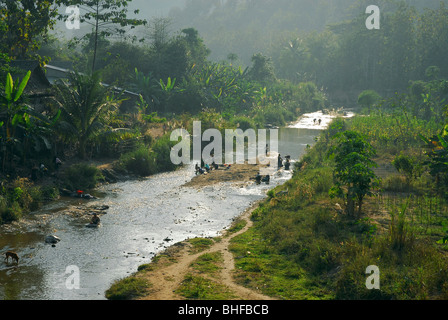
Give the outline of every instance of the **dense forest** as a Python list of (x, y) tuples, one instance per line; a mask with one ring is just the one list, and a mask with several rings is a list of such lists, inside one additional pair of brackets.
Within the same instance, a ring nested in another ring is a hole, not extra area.
[(446, 61), (439, 53), (446, 52), (447, 37), (446, 30), (446, 8), (442, 1), (379, 1), (377, 4), (381, 10), (381, 29), (372, 31), (364, 28), (366, 17), (365, 11), (370, 1), (265, 1), (188, 1), (184, 9), (172, 9), (170, 15), (175, 25), (192, 25), (200, 31), (212, 53), (211, 57), (216, 60), (227, 60), (229, 54), (235, 54), (243, 64), (249, 65), (254, 52), (262, 52), (271, 58), (278, 77), (295, 82), (312, 81), (333, 93), (343, 91), (373, 89), (384, 94), (389, 94), (407, 88), (410, 80), (426, 80), (425, 70), (433, 64), (440, 69), (439, 76), (446, 77), (448, 72)]
[[(277, 0), (177, 1), (175, 7), (161, 6), (156, 8), (168, 14), (155, 16), (145, 1), (91, 0), (14, 1), (0, 2), (0, 224), (16, 221), (49, 199), (57, 198), (61, 190), (92, 189), (101, 181), (114, 179), (88, 164), (84, 160), (113, 159), (115, 171), (144, 176), (177, 169), (170, 161), (170, 132), (177, 127), (191, 129), (194, 120), (202, 121), (202, 129), (259, 128), (282, 126), (308, 112), (345, 107), (354, 108), (359, 116), (350, 121), (336, 120), (295, 168), (293, 179), (286, 184), (290, 191), (281, 199), (274, 191), (253, 215), (256, 226), (248, 236), (260, 241), (250, 250), (261, 259), (241, 260), (239, 278), (244, 285), (255, 287), (271, 281), (266, 293), (284, 298), (411, 298), (446, 297), (445, 262), (447, 232), (448, 166), (447, 110), (448, 102), (448, 9), (444, 1), (379, 1), (381, 27), (377, 31), (365, 28), (367, 1), (343, 0)], [(385, 283), (394, 283), (401, 271), (411, 272), (409, 282), (396, 280), (396, 286), (381, 293), (358, 291), (360, 280), (354, 269), (370, 259), (385, 259), (390, 276)], [(81, 31), (63, 29), (68, 17), (64, 9), (70, 5), (81, 6)], [(288, 286), (304, 273), (313, 285), (304, 292)], [(392, 164), (398, 173), (379, 179), (373, 168)], [(366, 214), (378, 214), (391, 212), (385, 231)], [(247, 234), (234, 243), (233, 251), (240, 255), (248, 251)], [(287, 267), (288, 275), (263, 259), (265, 254)], [(274, 283), (265, 276), (277, 273), (285, 282)], [(50, 70), (66, 74), (50, 83)], [(344, 204), (336, 216), (331, 209), (336, 200)], [(392, 204), (391, 193), (405, 196)], [(415, 269), (401, 269), (403, 260)], [(406, 217), (408, 211), (413, 212), (411, 224)], [(425, 282), (427, 287), (419, 286), (417, 278)], [(55, 159), (63, 159), (61, 169)], [(419, 264), (429, 266), (427, 273)]]

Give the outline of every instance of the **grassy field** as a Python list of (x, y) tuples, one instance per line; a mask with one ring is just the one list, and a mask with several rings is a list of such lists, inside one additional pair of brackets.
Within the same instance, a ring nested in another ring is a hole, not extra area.
[[(261, 289), (264, 294), (282, 299), (446, 299), (448, 295), (448, 275), (447, 246), (443, 240), (447, 233), (448, 206), (446, 200), (434, 194), (434, 181), (424, 172), (409, 182), (403, 174), (393, 170), (383, 172), (381, 188), (376, 191), (375, 196), (366, 199), (362, 216), (358, 219), (346, 216), (341, 199), (330, 199), (328, 192), (333, 185), (332, 162), (324, 156), (331, 143), (332, 129), (336, 131), (348, 129), (366, 133), (365, 120), (356, 119), (351, 122), (338, 125), (323, 133), (319, 142), (303, 159), (291, 180), (269, 193), (269, 197), (253, 214), (254, 227), (247, 232), (233, 239), (231, 249), (236, 258), (236, 281), (244, 286)], [(378, 143), (379, 155), (375, 160), (384, 165), (402, 151), (416, 155), (420, 154), (418, 141), (414, 138), (405, 143), (387, 145)], [(373, 265), (380, 269), (380, 290), (369, 290), (366, 286), (366, 268)], [(394, 122), (384, 122), (381, 131), (387, 132), (387, 125), (394, 125)], [(369, 131), (376, 135), (380, 129)], [(399, 130), (390, 133), (400, 136)], [(371, 141), (376, 141), (376, 136), (370, 136)], [(371, 122), (375, 125), (380, 119), (375, 119)], [(277, 193), (286, 189), (287, 193)]]

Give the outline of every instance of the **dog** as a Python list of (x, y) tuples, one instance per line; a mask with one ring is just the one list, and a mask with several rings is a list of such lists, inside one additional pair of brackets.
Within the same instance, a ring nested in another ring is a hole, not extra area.
[(18, 255), (15, 252), (9, 251), (5, 253), (5, 259), (8, 263), (9, 262), (9, 258), (11, 258), (11, 259), (16, 261), (17, 265), (19, 263), (19, 259)]

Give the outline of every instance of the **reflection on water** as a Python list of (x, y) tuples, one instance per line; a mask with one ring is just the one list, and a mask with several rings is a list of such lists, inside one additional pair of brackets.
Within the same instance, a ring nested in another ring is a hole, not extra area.
[[(21, 256), (19, 265), (7, 264), (0, 258), (0, 299), (55, 300), (61, 299), (80, 300), (105, 299), (104, 293), (113, 281), (127, 276), (136, 271), (138, 266), (149, 262), (154, 255), (170, 245), (188, 238), (216, 236), (231, 224), (233, 220), (254, 202), (264, 197), (267, 190), (290, 179), (292, 172), (281, 172), (272, 177), (270, 185), (257, 185), (250, 183), (244, 187), (225, 184), (211, 186), (198, 190), (181, 186), (194, 176), (193, 167), (186, 167), (175, 172), (162, 174), (137, 181), (129, 181), (101, 187), (98, 191), (103, 195), (100, 200), (95, 200), (91, 205), (108, 205), (110, 208), (102, 218), (102, 226), (97, 229), (85, 228), (86, 220), (81, 217), (69, 214), (63, 209), (70, 205), (77, 204), (81, 199), (65, 199), (54, 203), (35, 213), (25, 224), (0, 227), (0, 252), (15, 250)], [(319, 131), (314, 129), (282, 128), (279, 132), (279, 153), (297, 159), (301, 157), (307, 145), (312, 145)], [(80, 271), (80, 289), (67, 289), (66, 282), (71, 273), (66, 273), (67, 266), (77, 266)], [(62, 240), (54, 246), (44, 243), (44, 237), (52, 233)]]

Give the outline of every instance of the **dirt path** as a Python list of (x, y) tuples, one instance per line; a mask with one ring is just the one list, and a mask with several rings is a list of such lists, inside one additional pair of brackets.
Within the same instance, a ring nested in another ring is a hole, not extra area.
[(141, 299), (144, 300), (180, 300), (185, 299), (174, 292), (184, 279), (186, 274), (191, 271), (190, 265), (200, 256), (206, 253), (222, 252), (223, 260), (221, 274), (217, 278), (219, 283), (226, 286), (236, 295), (238, 300), (272, 300), (272, 298), (250, 289), (241, 286), (235, 283), (233, 279), (234, 261), (233, 254), (229, 251), (229, 247), (231, 239), (245, 232), (252, 226), (252, 222), (250, 218), (251, 214), (258, 204), (246, 210), (240, 218), (246, 221), (245, 227), (238, 232), (228, 235), (224, 235), (221, 242), (216, 242), (208, 249), (195, 254), (190, 254), (190, 246), (184, 243), (181, 245), (181, 249), (174, 253), (176, 262), (174, 263), (144, 274), (144, 278), (152, 284), (149, 295)]

